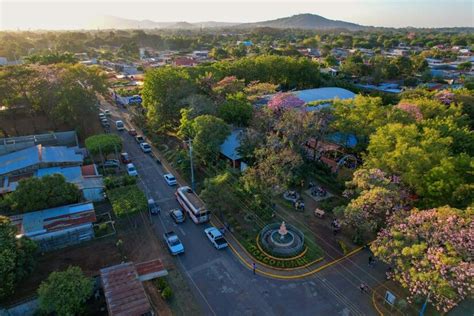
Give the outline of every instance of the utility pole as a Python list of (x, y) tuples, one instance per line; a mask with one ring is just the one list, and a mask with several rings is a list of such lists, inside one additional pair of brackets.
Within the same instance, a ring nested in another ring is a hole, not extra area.
[(192, 190), (195, 191), (195, 183), (194, 174), (193, 161), (192, 144), (192, 140), (190, 139), (186, 142), (189, 148), (190, 163), (191, 173), (191, 182)]
[(428, 294), (428, 295), (419, 313), (419, 316), (424, 316), (425, 311), (427, 307), (428, 302), (431, 294), (431, 290)]

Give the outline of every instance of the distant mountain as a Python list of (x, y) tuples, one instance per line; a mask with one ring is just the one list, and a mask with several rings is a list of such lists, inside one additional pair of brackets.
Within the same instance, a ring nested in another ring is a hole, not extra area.
[(337, 29), (360, 30), (367, 27), (357, 24), (343, 21), (333, 20), (328, 19), (318, 15), (312, 14), (300, 14), (294, 16), (259, 22), (251, 23), (240, 24), (239, 27), (253, 28), (258, 27), (283, 28), (316, 30), (319, 29)]
[(304, 29), (316, 30), (317, 29), (339, 29), (358, 30), (366, 28), (365, 26), (343, 21), (331, 20), (318, 15), (310, 14), (300, 14), (294, 16), (265, 21), (250, 23), (237, 23), (209, 21), (192, 23), (184, 22), (159, 22), (148, 20), (138, 20), (128, 19), (112, 16), (105, 16), (98, 18), (91, 23), (89, 27), (95, 29), (150, 29), (157, 28), (180, 29), (214, 28), (225, 27), (230, 27), (249, 28), (262, 27), (281, 28)]

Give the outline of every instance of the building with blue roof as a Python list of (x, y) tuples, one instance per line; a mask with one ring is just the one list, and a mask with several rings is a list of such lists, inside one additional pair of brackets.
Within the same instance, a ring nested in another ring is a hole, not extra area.
[(59, 207), (15, 215), (10, 217), (12, 223), (17, 227), (18, 233), (17, 237), (25, 236), (36, 241), (41, 251), (49, 251), (77, 244), (94, 238), (94, 233), (93, 224), (96, 220), (95, 210), (92, 203), (79, 203)]
[(37, 145), (13, 152), (0, 156), (0, 195), (15, 191), (20, 180), (29, 177), (43, 177), (48, 175), (59, 174), (63, 175), (67, 182), (75, 184), (81, 191), (85, 199), (89, 201), (99, 201), (104, 199), (103, 193), (104, 189), (103, 178), (98, 173), (94, 165), (90, 168), (88, 173), (84, 174), (82, 165), (83, 161), (83, 155), (78, 147), (53, 146), (45, 147), (47, 146)]
[(34, 146), (0, 156), (0, 176), (19, 175), (27, 173), (32, 173), (40, 168), (44, 168), (56, 166), (78, 166), (82, 165), (83, 159), (82, 153), (78, 152), (78, 148), (74, 147), (58, 146), (47, 147), (40, 145)]
[(223, 158), (229, 161), (232, 167), (239, 169), (242, 171), (246, 169), (247, 165), (242, 160), (242, 158), (238, 150), (240, 146), (240, 141), (243, 133), (243, 129), (236, 129), (231, 132), (228, 136), (224, 142), (220, 147), (220, 153)]

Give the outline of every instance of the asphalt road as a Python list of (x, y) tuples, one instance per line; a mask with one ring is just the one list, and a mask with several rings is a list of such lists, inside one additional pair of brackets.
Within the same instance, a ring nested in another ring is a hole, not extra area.
[[(363, 253), (322, 271), (310, 279), (290, 281), (275, 280), (256, 275), (242, 265), (229, 249), (216, 250), (205, 236), (203, 230), (210, 224), (196, 225), (187, 217), (186, 222), (178, 225), (174, 223), (168, 214), (169, 210), (178, 207), (174, 194), (176, 188), (168, 186), (162, 177), (166, 172), (162, 166), (157, 164), (150, 154), (144, 154), (132, 136), (125, 132), (117, 132), (115, 125), (111, 122), (111, 131), (122, 136), (124, 143), (124, 151), (128, 152), (139, 173), (140, 185), (148, 197), (153, 197), (162, 209), (162, 213), (152, 217), (154, 229), (160, 238), (165, 231), (174, 230), (185, 246), (185, 253), (175, 258), (178, 268), (188, 281), (205, 315), (375, 315), (368, 294), (360, 293), (358, 286), (362, 280), (370, 286), (375, 286), (379, 280), (383, 280), (383, 271), (367, 268), (367, 254)], [(105, 108), (112, 110), (112, 120), (121, 119), (127, 122), (128, 114), (123, 110), (109, 105)]]

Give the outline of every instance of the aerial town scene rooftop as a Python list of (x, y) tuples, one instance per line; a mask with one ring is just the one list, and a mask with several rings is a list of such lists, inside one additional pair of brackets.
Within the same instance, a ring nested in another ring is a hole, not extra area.
[(0, 2), (0, 316), (67, 315), (149, 316), (154, 315), (429, 315), (474, 316), (474, 14), (472, 1), (337, 0), (249, 1), (156, 0), (82, 2), (78, 1), (6, 0)]

